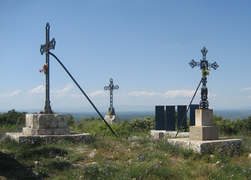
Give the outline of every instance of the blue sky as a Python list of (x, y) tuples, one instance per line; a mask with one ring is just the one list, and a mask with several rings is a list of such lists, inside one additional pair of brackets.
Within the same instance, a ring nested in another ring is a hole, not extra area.
[[(58, 0), (50, 1), (46, 0), (42, 1), (6, 1), (0, 0), (0, 60), (1, 64), (0, 77), (0, 111), (6, 111), (12, 109), (28, 111), (37, 110), (43, 110), (45, 102), (45, 75), (39, 72), (45, 63), (45, 55), (40, 55), (40, 46), (45, 43), (45, 23), (50, 22), (50, 39), (55, 38), (56, 42), (55, 50), (51, 50), (62, 62), (100, 111), (106, 111), (109, 106), (109, 93), (103, 89), (109, 84), (109, 79), (113, 78), (115, 85), (119, 85), (119, 90), (114, 91), (114, 108), (118, 111), (154, 110), (154, 105), (189, 104), (201, 77), (200, 67), (191, 68), (188, 63), (192, 60), (200, 61), (202, 57), (201, 49), (205, 46), (208, 50), (207, 57), (209, 63), (217, 62), (220, 67), (216, 70), (211, 70), (208, 77), (209, 101), (211, 109), (251, 109), (251, 78), (250, 71), (251, 63), (250, 59), (251, 45), (251, 25), (250, 21), (251, 13), (251, 0), (220, 0), (216, 1), (186, 0), (116, 0), (68, 1)], [(74, 83), (54, 58), (50, 56), (50, 76), (51, 106), (54, 111), (74, 111), (87, 112), (92, 111), (92, 107)], [(197, 93), (194, 103), (199, 103), (201, 93)]]

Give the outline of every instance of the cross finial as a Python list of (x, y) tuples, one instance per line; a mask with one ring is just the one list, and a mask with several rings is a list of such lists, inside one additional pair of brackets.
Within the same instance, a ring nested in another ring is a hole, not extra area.
[(205, 45), (201, 50), (201, 52), (204, 54), (202, 55), (206, 55), (208, 51), (205, 47)]
[(203, 55), (203, 60), (206, 60), (206, 55), (208, 51), (205, 47), (205, 45), (202, 50), (201, 48), (201, 51)]
[(46, 24), (46, 29), (45, 27), (46, 31), (48, 29), (49, 31), (50, 27), (50, 26), (48, 22)]

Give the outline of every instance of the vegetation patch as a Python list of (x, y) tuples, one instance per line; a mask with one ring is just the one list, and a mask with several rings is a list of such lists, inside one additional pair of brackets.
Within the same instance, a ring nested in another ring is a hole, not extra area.
[[(19, 132), (23, 125), (12, 123), (2, 123), (0, 127), (0, 179), (96, 179), (128, 179), (132, 180), (145, 179), (157, 179), (161, 180), (172, 179), (251, 179), (251, 161), (248, 157), (251, 152), (250, 126), (251, 118), (240, 120), (235, 120), (229, 121), (220, 117), (214, 116), (214, 124), (220, 126), (221, 136), (227, 138), (234, 138), (243, 139), (241, 144), (228, 143), (222, 146), (216, 147), (212, 154), (196, 154), (191, 150), (184, 149), (178, 146), (174, 146), (168, 143), (166, 139), (158, 140), (154, 140), (150, 135), (150, 130), (155, 128), (155, 117), (149, 117), (142, 119), (135, 119), (130, 122), (126, 121), (120, 123), (110, 125), (118, 136), (118, 139), (113, 135), (100, 118), (85, 119), (79, 122), (69, 119), (71, 130), (78, 132), (92, 133), (92, 137), (81, 141), (75, 141), (71, 138), (62, 138), (55, 141), (49, 136), (46, 140), (38, 139), (25, 138), (19, 143), (18, 143), (5, 136), (5, 132)], [(9, 111), (12, 117), (13, 111)], [(14, 111), (14, 113), (21, 114)], [(237, 129), (233, 130), (235, 126)]]

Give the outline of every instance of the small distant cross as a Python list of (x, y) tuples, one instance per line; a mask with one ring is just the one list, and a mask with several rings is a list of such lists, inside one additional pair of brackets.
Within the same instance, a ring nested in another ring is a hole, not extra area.
[(117, 86), (116, 84), (114, 87), (113, 80), (114, 79), (110, 78), (110, 82), (109, 86), (105, 86), (104, 89), (106, 90), (110, 90), (110, 107), (108, 111), (111, 111), (112, 112), (111, 115), (115, 115), (115, 111), (113, 107), (113, 90), (118, 90), (119, 88), (118, 84)]
[[(201, 50), (201, 51), (203, 55), (202, 60), (200, 62), (196, 62), (192, 59), (190, 63), (189, 63), (192, 68), (196, 67), (194, 66), (199, 66), (201, 70), (206, 71), (210, 70), (208, 68), (210, 67), (216, 70), (219, 66), (216, 62), (212, 63), (208, 63), (208, 61), (206, 59), (206, 55), (208, 51), (205, 47)], [(202, 80), (203, 85), (202, 86), (201, 91), (201, 95), (200, 108), (203, 109), (208, 109), (209, 105), (209, 103), (207, 99), (208, 90), (206, 85), (207, 81), (206, 75), (203, 75)]]
[(52, 112), (51, 109), (50, 102), (49, 85), (50, 87), (49, 82), (49, 67), (50, 69), (49, 60), (49, 51), (50, 49), (54, 49), (55, 47), (56, 42), (54, 38), (50, 41), (49, 40), (49, 31), (50, 27), (49, 23), (47, 23), (45, 28), (46, 32), (46, 43), (43, 45), (41, 45), (40, 50), (41, 55), (43, 55), (43, 53), (46, 53), (46, 62), (48, 66), (46, 72), (46, 99), (45, 104), (44, 111), (49, 114)]

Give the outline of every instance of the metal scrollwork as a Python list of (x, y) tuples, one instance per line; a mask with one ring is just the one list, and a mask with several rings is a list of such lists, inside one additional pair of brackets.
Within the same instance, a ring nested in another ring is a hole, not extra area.
[[(212, 63), (208, 63), (208, 60), (206, 60), (206, 55), (208, 51), (204, 46), (201, 50), (203, 56), (201, 61), (200, 62), (196, 62), (192, 59), (190, 63), (189, 64), (193, 69), (195, 66), (199, 66), (201, 70), (208, 70), (208, 67), (211, 67), (216, 70), (219, 66), (216, 62)], [(207, 79), (206, 77), (202, 77), (202, 82), (201, 95), (200, 108), (203, 109), (208, 109), (209, 105), (209, 103), (207, 99), (208, 97), (208, 89), (206, 85), (207, 81)]]
[(109, 86), (105, 86), (104, 89), (105, 90), (110, 90), (110, 107), (108, 111), (112, 112), (111, 113), (111, 115), (115, 115), (115, 111), (113, 107), (113, 90), (118, 90), (119, 88), (118, 84), (117, 86), (116, 84), (114, 87), (113, 80), (114, 79), (110, 78), (110, 82)]

